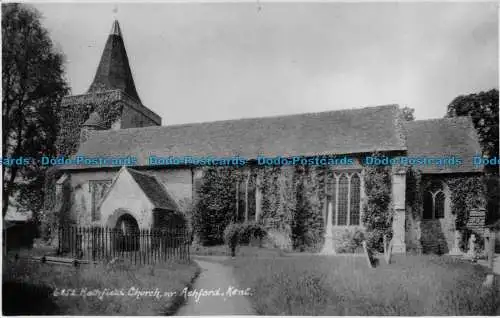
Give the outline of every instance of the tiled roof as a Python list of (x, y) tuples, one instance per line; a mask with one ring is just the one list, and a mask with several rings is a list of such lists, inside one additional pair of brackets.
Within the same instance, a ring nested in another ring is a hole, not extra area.
[(122, 90), (133, 98), (138, 102), (141, 103), (140, 99), (137, 93), (124, 43), (119, 26), (118, 21), (114, 21), (112, 28), (106, 43), (93, 81), (87, 93), (103, 92), (107, 90), (120, 89)]
[(176, 202), (170, 195), (166, 190), (164, 186), (159, 182), (157, 178), (151, 175), (128, 168), (126, 168), (127, 170), (145, 194), (151, 201), (156, 208), (169, 209), (167, 210), (177, 211), (179, 210)]
[[(382, 106), (324, 112), (282, 116), (221, 121), (167, 126), (157, 126), (116, 130), (98, 131), (86, 142), (81, 145), (78, 154), (90, 157), (118, 157), (137, 156), (139, 166), (147, 165), (149, 156), (203, 156), (226, 157), (238, 155), (250, 159), (255, 158), (259, 155), (270, 156), (306, 156), (326, 154), (344, 154), (367, 153), (375, 151), (395, 151), (406, 150), (405, 142), (398, 121), (399, 110), (397, 105)], [(85, 166), (64, 166), (63, 169), (89, 168)]]
[(470, 117), (455, 117), (451, 118), (412, 121), (404, 124), (406, 130), (407, 138), (408, 156), (423, 157), (437, 157), (454, 156), (462, 158), (463, 164), (458, 166), (443, 166), (442, 168), (435, 165), (423, 166), (418, 167), (425, 173), (475, 172), (480, 172), (482, 169), (472, 164), (472, 157), (477, 154), (481, 155), (481, 149), (476, 132)]

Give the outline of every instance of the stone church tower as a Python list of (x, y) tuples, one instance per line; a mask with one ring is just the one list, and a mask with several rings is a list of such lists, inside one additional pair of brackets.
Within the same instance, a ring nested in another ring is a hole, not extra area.
[(116, 19), (113, 24), (102, 54), (96, 73), (88, 91), (84, 94), (65, 97), (62, 101), (60, 118), (59, 135), (57, 146), (59, 154), (67, 156), (74, 154), (77, 150), (80, 144), (88, 140), (92, 133), (99, 130), (111, 130), (161, 125), (161, 117), (142, 104), (136, 89), (124, 42), (119, 23)]

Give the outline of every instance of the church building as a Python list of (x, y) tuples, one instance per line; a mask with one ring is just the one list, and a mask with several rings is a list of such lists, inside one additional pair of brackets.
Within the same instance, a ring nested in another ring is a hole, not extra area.
[[(410, 202), (409, 187), (415, 185), (408, 180), (409, 170), (399, 165), (392, 168), (393, 247), (395, 252), (403, 253), (413, 249), (447, 252), (451, 251), (455, 244), (456, 220), (449, 181), (459, 177), (477, 177), (482, 175), (482, 168), (472, 165), (472, 157), (482, 152), (471, 119), (467, 117), (445, 118), (405, 122), (399, 105), (390, 105), (281, 116), (162, 126), (162, 118), (142, 103), (136, 89), (118, 20), (114, 21), (93, 81), (86, 94), (64, 97), (62, 107), (58, 148), (61, 155), (101, 158), (121, 158), (134, 157), (135, 162), (125, 165), (64, 165), (57, 168), (59, 172), (54, 192), (53, 209), (73, 224), (82, 226), (99, 225), (111, 227), (129, 226), (148, 228), (171, 221), (170, 216), (188, 212), (196, 199), (196, 190), (203, 175), (204, 167), (197, 165), (152, 165), (148, 163), (149, 156), (166, 157), (241, 157), (256, 160), (259, 156), (272, 157), (314, 156), (348, 157), (353, 159), (353, 165), (329, 165), (323, 178), (323, 186), (317, 190), (320, 204), (315, 208), (315, 212), (333, 239), (344, 232), (363, 228), (362, 216), (366, 194), (365, 175), (367, 166), (362, 159), (376, 152), (391, 157), (461, 157), (462, 165), (421, 165), (417, 167), (421, 174), (422, 199), (417, 208)], [(265, 219), (270, 213), (263, 203), (267, 198), (261, 188), (262, 175), (249, 175), (238, 186), (238, 212), (241, 220), (253, 220), (264, 223), (275, 236), (282, 235), (283, 246), (289, 246), (290, 232), (282, 229), (287, 227), (286, 221), (277, 225)], [(294, 166), (282, 166), (281, 171), (285, 176)], [(243, 174), (253, 168), (251, 164), (242, 167)], [(477, 211), (483, 211), (484, 206), (476, 206)], [(284, 209), (283, 205), (277, 205), (276, 209)]]

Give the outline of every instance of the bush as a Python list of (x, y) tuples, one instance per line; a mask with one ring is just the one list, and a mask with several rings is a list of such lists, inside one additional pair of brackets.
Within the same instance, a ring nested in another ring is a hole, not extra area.
[(388, 235), (389, 242), (392, 238), (392, 233), (387, 234), (387, 231), (383, 229), (375, 229), (370, 232), (366, 233), (366, 239), (368, 248), (372, 250), (377, 252), (382, 253), (384, 252), (384, 248), (383, 243), (384, 239), (384, 235)]
[(267, 232), (263, 226), (255, 222), (245, 222), (247, 223), (239, 224), (240, 234), (240, 243), (243, 244), (249, 244), (254, 240), (258, 240), (260, 246), (260, 244), (267, 234)]
[(262, 240), (266, 237), (267, 233), (263, 226), (254, 222), (248, 222), (244, 223), (232, 223), (227, 226), (224, 231), (224, 241), (230, 249), (234, 249), (239, 245), (248, 245), (252, 242), (256, 240), (259, 242), (259, 246), (263, 245), (262, 244)]
[(336, 249), (338, 253), (355, 253), (358, 249), (362, 247), (362, 243), (365, 239), (364, 232), (360, 230), (350, 231), (346, 230), (342, 235), (337, 245), (337, 249)]

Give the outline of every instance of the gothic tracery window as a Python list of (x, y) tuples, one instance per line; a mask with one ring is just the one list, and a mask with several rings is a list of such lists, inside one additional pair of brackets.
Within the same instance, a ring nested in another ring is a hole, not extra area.
[(445, 214), (445, 206), (446, 196), (443, 190), (443, 184), (440, 182), (431, 182), (427, 188), (424, 193), (423, 218), (428, 220), (431, 219), (437, 219), (444, 218)]
[(358, 172), (345, 172), (337, 174), (331, 173), (327, 174), (326, 189), (327, 194), (332, 205), (332, 221), (334, 226), (356, 226), (361, 224), (361, 178)]

